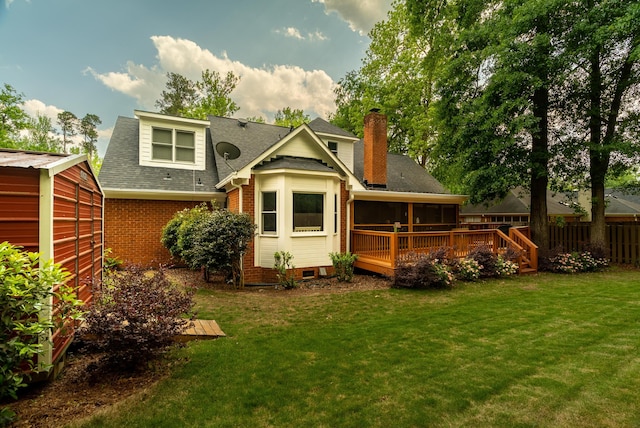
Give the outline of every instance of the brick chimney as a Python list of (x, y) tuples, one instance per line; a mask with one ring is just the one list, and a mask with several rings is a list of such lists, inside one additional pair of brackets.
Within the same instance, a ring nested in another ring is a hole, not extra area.
[(387, 119), (386, 115), (379, 113), (379, 109), (373, 109), (364, 117), (364, 178), (369, 186), (382, 188), (386, 187), (387, 181)]

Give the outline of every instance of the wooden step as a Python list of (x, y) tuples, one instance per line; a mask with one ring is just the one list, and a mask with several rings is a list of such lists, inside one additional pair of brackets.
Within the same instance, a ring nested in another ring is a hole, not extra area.
[(192, 321), (192, 325), (181, 334), (174, 339), (183, 342), (199, 339), (214, 339), (220, 337), (226, 337), (226, 335), (220, 328), (215, 320), (201, 320), (197, 319)]

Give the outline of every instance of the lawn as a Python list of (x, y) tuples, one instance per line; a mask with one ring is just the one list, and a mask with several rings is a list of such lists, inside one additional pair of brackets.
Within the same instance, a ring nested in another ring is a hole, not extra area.
[(201, 290), (197, 294), (199, 317), (215, 319), (228, 336), (217, 340), (193, 342), (174, 354), (186, 362), (177, 364), (171, 376), (152, 389), (95, 416), (81, 426), (112, 427), (281, 427), (556, 426), (640, 426), (640, 271), (613, 269), (603, 273), (572, 275), (543, 274), (475, 283), (463, 283), (451, 290), (408, 290), (388, 289), (337, 293), (315, 292), (307, 293)]

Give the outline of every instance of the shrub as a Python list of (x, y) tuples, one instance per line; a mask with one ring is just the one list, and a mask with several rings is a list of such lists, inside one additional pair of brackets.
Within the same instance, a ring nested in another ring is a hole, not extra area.
[(509, 260), (501, 255), (498, 255), (496, 262), (495, 267), (496, 276), (503, 277), (509, 276), (513, 275), (517, 273), (519, 268), (517, 263), (513, 262), (514, 261)]
[(464, 281), (475, 281), (479, 279), (482, 267), (475, 259), (464, 259), (456, 261), (453, 266), (454, 268), (454, 272), (457, 278)]
[(136, 266), (129, 266), (122, 271), (114, 272), (105, 279), (86, 317), (86, 323), (81, 332), (83, 339), (87, 342), (89, 349), (104, 353), (102, 361), (107, 367), (126, 370), (132, 370), (142, 367), (174, 343), (174, 336), (180, 333), (188, 326), (189, 322), (184, 316), (192, 315), (193, 301), (193, 290), (181, 291), (170, 282), (162, 269), (149, 273)]
[[(48, 303), (54, 295), (53, 289), (54, 284), (62, 284), (69, 274), (57, 264), (47, 260), (40, 266), (40, 254), (22, 251), (20, 247), (15, 246), (3, 241), (0, 245), (0, 401), (9, 398), (17, 399), (17, 390), (25, 385), (25, 378), (29, 376), (29, 370), (35, 370), (35, 357), (42, 353), (44, 347), (39, 341), (40, 336), (46, 334), (55, 326), (63, 327), (67, 320), (80, 318), (82, 312), (76, 309), (82, 304), (76, 299), (72, 287), (61, 286), (55, 296), (57, 317), (51, 320), (41, 317), (41, 312), (52, 313), (54, 308), (48, 307)], [(3, 407), (0, 411), (0, 426), (11, 421), (14, 416), (13, 411)], [(39, 367), (39, 369), (48, 369), (48, 367)]]
[(182, 259), (192, 269), (205, 268), (205, 273), (212, 272), (220, 272), (226, 275), (235, 287), (244, 287), (244, 280), (241, 261), (245, 251), (255, 231), (255, 226), (247, 213), (234, 213), (224, 209), (209, 211), (205, 203), (194, 208), (178, 212), (165, 226), (163, 230), (162, 243), (171, 252), (174, 257)]
[(547, 264), (550, 271), (558, 273), (570, 273), (591, 272), (599, 270), (608, 266), (608, 260), (605, 258), (595, 258), (589, 251), (584, 251), (580, 253), (576, 252), (570, 253), (560, 253), (553, 256), (549, 257)]
[(278, 285), (283, 287), (285, 289), (291, 289), (297, 286), (295, 279), (295, 267), (292, 263), (293, 255), (288, 252), (282, 251), (274, 253), (274, 267), (277, 271)]
[(486, 245), (482, 245), (475, 248), (470, 251), (467, 257), (469, 259), (475, 260), (482, 267), (480, 273), (480, 277), (485, 278), (493, 277), (497, 276), (496, 267), (497, 262), (498, 258), (496, 254)]
[(455, 279), (445, 255), (446, 255), (446, 249), (441, 249), (433, 253), (427, 254), (413, 254), (400, 261), (395, 272), (393, 287), (397, 288), (431, 288), (448, 287), (453, 286)]
[(337, 279), (341, 282), (351, 282), (353, 278), (354, 274), (354, 264), (358, 257), (356, 254), (352, 254), (349, 252), (344, 253), (330, 253), (329, 255), (331, 259)]

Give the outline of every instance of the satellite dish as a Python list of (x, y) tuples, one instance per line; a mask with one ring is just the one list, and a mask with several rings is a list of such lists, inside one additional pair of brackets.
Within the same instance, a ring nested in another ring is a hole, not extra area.
[(226, 160), (231, 160), (236, 159), (240, 156), (241, 152), (239, 148), (233, 144), (228, 142), (220, 142), (215, 145), (216, 152)]

